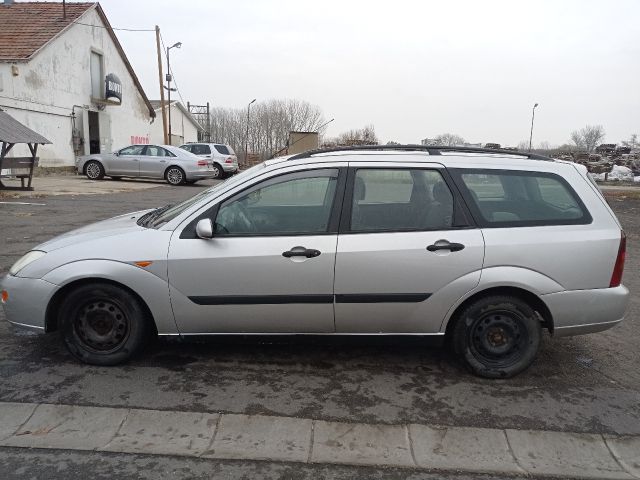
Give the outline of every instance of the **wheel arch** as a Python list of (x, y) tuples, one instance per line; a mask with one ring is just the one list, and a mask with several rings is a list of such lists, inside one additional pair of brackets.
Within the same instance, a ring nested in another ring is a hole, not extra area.
[(544, 301), (536, 294), (524, 288), (513, 286), (494, 286), (476, 292), (457, 305), (447, 320), (445, 332), (445, 338), (451, 337), (451, 333), (460, 314), (467, 306), (481, 298), (496, 295), (501, 295), (512, 296), (520, 299), (528, 304), (540, 315), (543, 327), (553, 334), (554, 326), (553, 317), (550, 310)]
[(106, 175), (106, 169), (105, 165), (100, 159), (96, 158), (88, 158), (83, 164), (82, 169), (83, 175), (87, 175), (86, 174), (87, 167), (90, 162), (96, 162), (101, 165), (102, 168)]
[(116, 281), (110, 279), (98, 277), (88, 277), (74, 280), (60, 288), (51, 298), (47, 306), (45, 314), (45, 333), (53, 332), (58, 330), (58, 316), (61, 304), (67, 294), (80, 286), (99, 283), (112, 285), (120, 288), (126, 291), (136, 299), (144, 310), (153, 332), (157, 335), (157, 326), (153, 315), (146, 301), (136, 292), (128, 286)]

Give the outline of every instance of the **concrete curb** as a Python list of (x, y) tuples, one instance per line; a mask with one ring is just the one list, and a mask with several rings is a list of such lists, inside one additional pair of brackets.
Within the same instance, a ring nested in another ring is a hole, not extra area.
[(101, 451), (232, 459), (401, 467), (462, 472), (557, 476), (563, 478), (640, 479), (640, 436), (618, 436), (561, 432), (513, 430), (417, 425), (380, 425), (335, 422), (272, 416), (206, 413), (25, 403), (0, 403), (0, 446)]

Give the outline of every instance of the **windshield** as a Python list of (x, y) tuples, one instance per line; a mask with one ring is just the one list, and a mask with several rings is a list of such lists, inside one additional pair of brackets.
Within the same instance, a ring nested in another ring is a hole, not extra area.
[(242, 172), (223, 182), (217, 184), (180, 203), (159, 208), (143, 216), (138, 220), (138, 224), (150, 228), (158, 228), (170, 221), (206, 197), (211, 195), (223, 189), (236, 184), (241, 183), (247, 178), (251, 177), (255, 172), (265, 167), (265, 163), (261, 163)]

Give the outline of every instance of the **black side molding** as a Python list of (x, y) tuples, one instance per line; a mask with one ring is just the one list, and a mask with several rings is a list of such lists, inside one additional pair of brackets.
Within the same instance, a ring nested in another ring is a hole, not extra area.
[(412, 293), (401, 293), (397, 294), (339, 294), (335, 295), (336, 299), (336, 303), (415, 303), (427, 300), (432, 295), (429, 293), (420, 293), (416, 294)]
[(194, 296), (188, 297), (191, 301), (199, 305), (255, 305), (266, 304), (270, 305), (277, 304), (329, 304), (333, 303), (333, 294), (323, 295), (311, 294), (309, 295), (242, 295), (220, 296)]
[[(313, 294), (301, 295), (241, 295), (219, 296), (193, 296), (187, 297), (193, 302), (199, 305), (263, 305), (286, 304), (332, 304), (334, 301), (334, 295)], [(428, 293), (403, 293), (397, 294), (341, 294), (335, 295), (335, 303), (418, 303), (426, 300), (432, 295)]]

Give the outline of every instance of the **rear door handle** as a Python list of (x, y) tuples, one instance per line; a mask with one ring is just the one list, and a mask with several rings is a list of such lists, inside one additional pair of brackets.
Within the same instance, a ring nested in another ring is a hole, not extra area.
[(322, 253), (318, 250), (314, 249), (308, 249), (304, 247), (300, 246), (295, 246), (291, 250), (283, 252), (281, 256), (288, 258), (299, 256), (309, 258), (313, 258), (318, 256)]
[(432, 252), (440, 250), (449, 250), (453, 252), (459, 251), (465, 248), (465, 245), (458, 243), (451, 243), (447, 241), (439, 241), (435, 243), (426, 247), (428, 251)]

